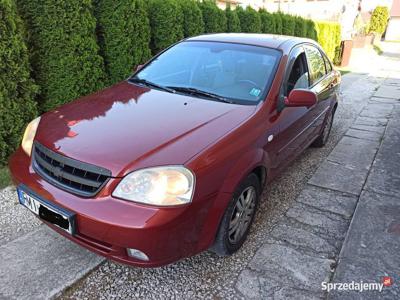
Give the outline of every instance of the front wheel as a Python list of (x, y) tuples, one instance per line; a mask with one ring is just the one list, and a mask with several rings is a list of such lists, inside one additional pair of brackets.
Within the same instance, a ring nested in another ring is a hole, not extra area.
[(254, 218), (259, 199), (260, 191), (260, 182), (258, 178), (255, 174), (250, 174), (238, 187), (234, 195), (225, 212), (220, 225), (214, 244), (211, 248), (212, 251), (219, 255), (224, 256), (231, 255), (239, 249), (245, 241)]
[(335, 110), (332, 110), (332, 111), (327, 118), (327, 119), (325, 123), (324, 128), (322, 132), (318, 137), (313, 143), (312, 146), (315, 147), (321, 148), (322, 147), (326, 144), (329, 138), (333, 122)]

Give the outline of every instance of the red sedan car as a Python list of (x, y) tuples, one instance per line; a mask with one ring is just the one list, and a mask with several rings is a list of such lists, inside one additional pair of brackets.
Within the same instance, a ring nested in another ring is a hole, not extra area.
[(230, 255), (242, 247), (252, 223), (263, 187), (308, 146), (323, 146), (328, 139), (338, 101), (340, 76), (318, 44), (312, 40), (289, 37), (251, 34), (216, 34), (190, 38), (174, 45), (137, 69), (136, 73), (127, 80), (46, 113), (28, 124), (21, 146), (10, 159), (10, 169), (18, 191), (20, 202), (56, 231), (75, 242), (97, 253), (120, 262), (143, 267), (161, 266), (198, 253), (210, 248), (220, 255)]

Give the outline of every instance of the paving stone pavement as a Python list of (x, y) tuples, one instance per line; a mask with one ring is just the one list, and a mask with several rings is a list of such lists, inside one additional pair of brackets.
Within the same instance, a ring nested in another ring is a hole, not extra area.
[[(342, 250), (339, 257), (339, 262), (333, 279), (333, 283), (346, 282), (381, 282), (384, 276), (390, 276), (394, 282), (393, 286), (383, 288), (381, 293), (374, 291), (360, 293), (356, 291), (347, 292), (339, 291), (332, 291), (329, 295), (329, 299), (400, 299), (400, 178), (400, 100), (391, 102), (395, 105), (392, 118), (388, 122), (385, 135), (361, 195)], [(397, 85), (400, 87), (400, 80)]]
[[(387, 79), (361, 111), (355, 121), (324, 162), (319, 167), (295, 202), (267, 238), (266, 242), (261, 246), (245, 270), (240, 273), (235, 287), (246, 299), (284, 299), (292, 297), (298, 299), (370, 299), (384, 298), (389, 299), (400, 299), (400, 273), (400, 222), (400, 130), (400, 81)], [(392, 276), (397, 285), (385, 288), (382, 293), (376, 292), (343, 292), (335, 291), (328, 293), (322, 289), (322, 282), (381, 282), (383, 276)]]
[(0, 247), (0, 299), (48, 299), (75, 282), (101, 262), (102, 258), (74, 244), (45, 226), (39, 226), (37, 229)]

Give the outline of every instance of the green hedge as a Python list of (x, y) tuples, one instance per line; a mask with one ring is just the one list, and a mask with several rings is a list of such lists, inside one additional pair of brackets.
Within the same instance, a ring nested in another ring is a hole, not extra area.
[(284, 14), (279, 14), (281, 15), (282, 23), (282, 33), (283, 35), (294, 36), (295, 32), (295, 17), (290, 15)]
[(377, 6), (374, 10), (371, 17), (370, 23), (369, 32), (375, 32), (381, 34), (385, 31), (388, 22), (389, 16), (389, 11), (387, 7), (383, 6)]
[(184, 37), (183, 21), (184, 19), (180, 5), (178, 3), (179, 0), (151, 0), (149, 6), (149, 12), (152, 36), (151, 39), (151, 48), (154, 54), (158, 53)]
[(91, 0), (61, 0), (56, 3), (52, 0), (41, 0), (31, 1), (19, 0), (18, 4), (29, 30), (29, 45), (34, 76), (41, 89), (38, 99), (41, 111), (46, 111), (86, 94), (93, 92), (103, 87), (105, 78), (103, 58), (99, 54), (99, 48), (95, 34), (96, 24)]
[(203, 0), (199, 5), (202, 11), (205, 28), (205, 33), (218, 33), (225, 32), (227, 28), (227, 19), (225, 13), (216, 5), (215, 1), (211, 0)]
[(260, 15), (261, 23), (261, 32), (264, 33), (276, 33), (276, 27), (274, 15), (267, 12), (267, 11), (263, 9), (259, 11)]
[(307, 37), (307, 21), (300, 17), (294, 17), (295, 26), (294, 31), (294, 36), (303, 37)]
[(275, 34), (283, 34), (283, 23), (282, 14), (280, 13), (274, 13), (273, 15), (275, 26)]
[(306, 37), (307, 37), (316, 41), (317, 41), (318, 37), (317, 33), (316, 26), (315, 22), (311, 20), (306, 20)]
[(117, 2), (113, 0), (98, 0), (95, 14), (98, 22), (97, 27), (97, 34), (102, 56), (103, 56), (105, 64), (105, 68), (108, 78), (108, 83), (112, 84), (122, 80), (132, 73), (133, 67), (146, 61), (151, 55), (149, 46), (150, 40), (150, 25), (147, 12), (147, 8), (144, 0), (121, 0)]
[(239, 20), (239, 18), (236, 10), (232, 10), (230, 4), (228, 3), (225, 11), (227, 20), (227, 32), (232, 33), (236, 33), (241, 32), (240, 18)]
[[(56, 3), (52, 0), (1, 0), (0, 31), (0, 164), (4, 162), (9, 154), (19, 142), (24, 125), (37, 114), (37, 107), (43, 112), (125, 78), (130, 74), (133, 66), (145, 62), (151, 55), (163, 50), (183, 38), (203, 33), (234, 32), (243, 32), (281, 34), (307, 37), (318, 41), (332, 60), (340, 44), (340, 27), (337, 23), (317, 22), (299, 17), (280, 13), (269, 13), (264, 10), (256, 11), (250, 7), (224, 10), (219, 9), (214, 0), (125, 0), (118, 1), (104, 0), (61, 0)], [(18, 1), (19, 9), (27, 29), (26, 36), (23, 31), (23, 27), (12, 1)], [(31, 77), (31, 73), (39, 87), (39, 92)], [(23, 36), (25, 36), (29, 51), (25, 47)], [(29, 60), (33, 69), (30, 73)]]
[(204, 33), (204, 23), (203, 19), (202, 12), (196, 0), (178, 0), (183, 14), (183, 21), (184, 37), (189, 37), (198, 35)]
[(36, 116), (37, 112), (36, 104), (33, 100), (37, 92), (37, 88), (30, 76), (30, 70), (28, 56), (28, 51), (23, 38), (23, 28), (22, 23), (16, 12), (16, 8), (14, 2), (10, 0), (0, 0), (0, 165), (6, 163), (8, 156), (19, 144), (25, 125)]
[(245, 33), (261, 33), (261, 21), (260, 14), (255, 10), (249, 6), (245, 9), (239, 7), (236, 9), (239, 19), (240, 19), (241, 31)]
[(341, 29), (340, 24), (332, 22), (315, 22), (317, 34), (317, 40), (321, 46), (325, 51), (328, 57), (332, 60), (334, 60), (337, 48), (340, 47), (341, 37)]

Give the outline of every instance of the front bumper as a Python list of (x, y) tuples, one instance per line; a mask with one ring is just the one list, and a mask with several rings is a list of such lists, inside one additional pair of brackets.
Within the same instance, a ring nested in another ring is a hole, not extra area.
[[(216, 194), (197, 200), (195, 195), (193, 202), (184, 206), (171, 208), (153, 207), (116, 199), (110, 196), (111, 192), (121, 179), (110, 179), (107, 184), (95, 198), (83, 198), (59, 189), (52, 185), (36, 174), (31, 166), (30, 158), (19, 148), (10, 159), (10, 170), (15, 184), (23, 184), (42, 197), (60, 207), (76, 213), (76, 234), (72, 236), (55, 226), (47, 224), (52, 228), (69, 239), (94, 252), (122, 263), (144, 267), (154, 267), (164, 265), (195, 254), (207, 249), (213, 240), (216, 228), (205, 226), (210, 215), (209, 211), (216, 198)], [(137, 249), (143, 252), (149, 257), (149, 261), (143, 261), (127, 256), (127, 248)]]

